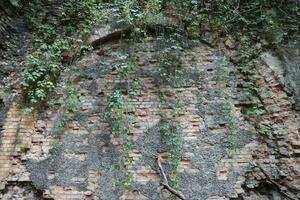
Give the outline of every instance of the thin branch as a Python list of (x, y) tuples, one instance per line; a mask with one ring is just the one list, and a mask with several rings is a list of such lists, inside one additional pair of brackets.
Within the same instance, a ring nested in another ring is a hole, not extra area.
[(163, 180), (164, 182), (162, 183), (168, 183), (167, 177), (165, 173), (160, 160), (161, 160), (160, 156), (159, 155), (155, 157), (157, 157), (157, 163), (161, 174), (163, 178)]
[(161, 182), (161, 185), (171, 193), (177, 197), (182, 200), (186, 200), (186, 199), (183, 193), (179, 191), (176, 190), (169, 185), (168, 180), (161, 163), (161, 159), (159, 155), (155, 155), (156, 159), (157, 157), (157, 162), (159, 169), (160, 172), (163, 178), (163, 182)]

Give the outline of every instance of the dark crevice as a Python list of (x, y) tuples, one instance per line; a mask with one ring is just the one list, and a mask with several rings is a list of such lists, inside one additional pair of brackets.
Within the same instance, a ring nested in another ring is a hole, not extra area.
[[(2, 194), (1, 199), (5, 200), (22, 198), (26, 199), (35, 200), (47, 200), (43, 196), (43, 191), (41, 190), (36, 189), (31, 182), (24, 182), (10, 181), (6, 183), (5, 189), (0, 193)], [(47, 198), (47, 199), (48, 200), (54, 200), (51, 198)]]
[(277, 188), (275, 185), (265, 180), (262, 180), (257, 186), (253, 188), (248, 188), (245, 184), (243, 187), (245, 192), (242, 194), (237, 197), (239, 198), (230, 198), (230, 200), (250, 200), (254, 199), (267, 200), (289, 200), (288, 196)]
[(4, 122), (5, 116), (5, 111), (6, 113), (5, 105), (2, 99), (0, 99), (0, 133), (3, 129)]

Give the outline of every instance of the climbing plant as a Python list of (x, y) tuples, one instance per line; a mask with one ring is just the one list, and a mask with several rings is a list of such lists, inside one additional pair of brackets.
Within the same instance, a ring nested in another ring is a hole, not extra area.
[[(165, 146), (165, 148), (167, 155), (167, 163), (170, 168), (168, 175), (169, 175), (171, 187), (179, 189), (180, 183), (179, 176), (178, 178), (177, 174), (179, 167), (180, 155), (180, 151), (182, 144), (181, 133), (182, 127), (178, 119), (179, 114), (182, 110), (182, 104), (177, 100), (172, 99), (168, 99), (162, 91), (160, 94), (160, 114), (161, 118), (160, 125), (160, 131), (162, 135), (163, 141), (162, 141)], [(166, 110), (172, 111), (172, 113), (168, 113), (172, 116), (168, 116)]]
[[(32, 54), (28, 56), (25, 69), (22, 75), (23, 77), (22, 85), (25, 101), (31, 106), (36, 106), (41, 104), (47, 97), (50, 92), (54, 90), (59, 73), (65, 68), (64, 62), (71, 62), (66, 54), (70, 49), (77, 50), (84, 46), (80, 40), (90, 29), (91, 25), (95, 23), (101, 14), (103, 19), (110, 17), (117, 18), (118, 23), (124, 22), (132, 27), (133, 33), (136, 37), (145, 36), (148, 25), (155, 29), (164, 12), (167, 16), (169, 11), (173, 11), (172, 17), (179, 22), (173, 24), (174, 30), (179, 30), (193, 38), (197, 38), (200, 32), (201, 27), (209, 27), (222, 35), (232, 35), (242, 43), (246, 50), (241, 55), (248, 57), (246, 60), (258, 54), (257, 51), (251, 53), (252, 48), (255, 43), (260, 42), (262, 47), (268, 46), (289, 45), (295, 43), (299, 40), (300, 10), (299, 1), (293, 0), (281, 1), (283, 0), (256, 0), (252, 1), (230, 0), (212, 1), (214, 0), (173, 0), (169, 1), (157, 0), (145, 0), (141, 1), (133, 0), (116, 1), (86, 0), (82, 1), (68, 0), (61, 1), (59, 4), (55, 1), (39, 1), (35, 0), (28, 3), (28, 16), (29, 22), (36, 31), (37, 36), (35, 50)], [(248, 64), (239, 65), (242, 71), (251, 71)], [(72, 54), (71, 59), (79, 55), (81, 51)], [(112, 11), (110, 16), (107, 14), (106, 10)], [(166, 69), (170, 63), (165, 62)], [(176, 49), (169, 49), (169, 51), (176, 51)], [(103, 16), (105, 12), (107, 16)]]
[(59, 77), (60, 72), (65, 70), (68, 64), (72, 62), (72, 60), (79, 56), (83, 51), (88, 49), (81, 40), (85, 34), (89, 31), (90, 27), (94, 23), (99, 10), (99, 2), (95, 0), (76, 1), (72, 0), (66, 0), (56, 4), (51, 1), (35, 1), (28, 2), (28, 11), (28, 22), (35, 32), (34, 51), (28, 56), (25, 64), (25, 68), (22, 73), (22, 79), (21, 86), (23, 90), (24, 101), (31, 110), (41, 106), (45, 101), (50, 93), (55, 89), (56, 81)]
[[(132, 163), (132, 159), (129, 156), (129, 151), (132, 147), (132, 144), (128, 137), (129, 134), (132, 129), (132, 116), (128, 116), (128, 111), (126, 106), (127, 102), (125, 100), (126, 97), (122, 95), (121, 90), (115, 90), (108, 98), (108, 108), (107, 115), (111, 121), (111, 131), (114, 136), (120, 138), (122, 147), (121, 152), (121, 157), (115, 165), (115, 170), (123, 170), (125, 165)], [(125, 169), (125, 175), (123, 178), (119, 177), (114, 180), (114, 187), (123, 187), (126, 191), (130, 188), (132, 180), (130, 175)]]
[(125, 98), (122, 94), (120, 90), (115, 90), (108, 98), (108, 109), (107, 113), (108, 117), (112, 120), (112, 134), (115, 136), (128, 135), (131, 126), (129, 121), (127, 121), (125, 102)]
[(157, 40), (158, 50), (159, 48), (157, 55), (159, 61), (159, 65), (158, 70), (160, 77), (164, 83), (171, 84), (176, 84), (176, 83), (181, 76), (181, 62), (179, 58), (180, 58), (181, 51), (183, 50), (183, 47), (181, 43), (182, 39), (182, 35), (176, 32), (169, 35), (162, 34), (158, 36)]
[[(170, 90), (173, 91), (180, 85), (183, 72), (182, 73), (181, 61), (180, 57), (182, 52), (184, 48), (189, 45), (183, 43), (187, 41), (187, 40), (184, 34), (181, 30), (174, 30), (171, 28), (169, 28), (166, 33), (162, 33), (158, 35), (156, 43), (158, 51), (156, 56), (159, 62), (158, 67), (158, 73), (161, 80), (160, 93), (160, 114), (161, 118), (160, 125), (160, 133), (162, 134), (163, 142), (167, 156), (167, 164), (170, 169), (167, 176), (170, 180), (170, 186), (176, 190), (180, 189), (180, 181), (177, 175), (179, 167), (180, 157), (180, 151), (182, 143), (181, 138), (181, 132), (182, 128), (178, 118), (179, 114), (182, 110), (182, 105), (178, 99), (176, 92), (172, 93), (171, 97), (167, 96), (165, 93), (166, 86), (170, 85)], [(177, 199), (172, 194), (171, 199)], [(169, 110), (173, 113), (168, 113)]]
[(136, 109), (132, 106), (130, 102), (134, 100), (138, 93), (139, 88), (140, 84), (138, 78), (132, 78), (130, 75), (137, 70), (136, 57), (132, 54), (133, 48), (128, 51), (113, 51), (110, 55), (114, 61), (111, 65), (111, 70), (117, 72), (116, 76), (125, 87), (118, 87), (109, 95), (107, 100), (108, 102), (107, 113), (106, 111), (107, 118), (110, 122), (111, 126), (111, 131), (113, 136), (120, 139), (120, 145), (123, 147), (119, 150), (121, 155), (114, 167), (115, 170), (125, 172), (124, 176), (118, 177), (113, 181), (114, 187), (125, 189), (126, 191), (130, 189), (132, 181), (131, 175), (125, 167), (132, 164), (133, 160), (129, 155), (130, 150), (132, 150), (134, 144), (129, 137), (130, 133), (133, 128), (133, 123), (135, 119), (134, 115), (128, 111)]

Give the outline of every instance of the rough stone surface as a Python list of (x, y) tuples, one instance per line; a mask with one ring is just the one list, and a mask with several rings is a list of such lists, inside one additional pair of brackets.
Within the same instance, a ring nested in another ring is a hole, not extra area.
[(115, 38), (119, 38), (121, 35), (122, 34), (128, 32), (129, 28), (127, 26), (120, 24), (115, 24), (107, 23), (106, 25), (102, 25), (98, 28), (95, 28), (91, 35), (88, 37), (87, 42), (89, 44), (96, 46), (104, 42)]
[(293, 93), (294, 95), (295, 105), (296, 103), (295, 108), (298, 110), (300, 110), (300, 78), (299, 80), (300, 74), (300, 47), (296, 48), (290, 49), (285, 49), (285, 50), (281, 55), (282, 59), (284, 64), (286, 81), (291, 88), (292, 86)]
[(264, 53), (262, 57), (265, 63), (273, 72), (273, 73), (289, 96), (293, 96), (294, 104), (294, 108), (299, 111), (300, 109), (300, 88), (299, 90), (300, 82), (300, 78), (299, 80), (300, 72), (300, 47), (291, 47), (293, 48), (289, 48), (281, 49), (276, 53), (270, 51), (266, 53)]

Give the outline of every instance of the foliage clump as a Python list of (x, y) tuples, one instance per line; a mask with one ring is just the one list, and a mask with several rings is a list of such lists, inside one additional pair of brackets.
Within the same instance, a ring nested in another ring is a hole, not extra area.
[(25, 65), (26, 67), (22, 73), (22, 80), (21, 85), (25, 102), (31, 110), (40, 106), (45, 102), (50, 92), (54, 90), (56, 86), (56, 80), (59, 78), (60, 72), (65, 70), (67, 64), (71, 63), (73, 59), (80, 55), (84, 50), (88, 49), (82, 41), (83, 36), (88, 32), (97, 14), (96, 10), (99, 9), (99, 2), (95, 0), (76, 1), (74, 0), (66, 0), (58, 2), (48, 1), (39, 1), (35, 0), (28, 3), (27, 10), (28, 8), (28, 21), (35, 33), (34, 50), (27, 58)]
[[(269, 47), (273, 48), (279, 45), (293, 44), (299, 41), (300, 13), (300, 2), (295, 0), (222, 0), (218, 1), (210, 0), (172, 0), (168, 1), (160, 0), (126, 0), (122, 1), (112, 0), (90, 0), (78, 1), (74, 0), (52, 1), (39, 1), (35, 0), (29, 2), (28, 9), (28, 15), (29, 21), (33, 28), (36, 32), (38, 37), (35, 42), (35, 51), (29, 55), (26, 63), (26, 67), (22, 74), (23, 79), (22, 86), (25, 101), (31, 106), (36, 107), (46, 100), (49, 93), (54, 90), (58, 78), (61, 71), (65, 69), (65, 64), (71, 63), (85, 48), (81, 40), (83, 35), (89, 32), (91, 26), (98, 19), (113, 18), (119, 23), (125, 23), (131, 27), (134, 38), (144, 37), (147, 33), (147, 27), (151, 26), (157, 33), (160, 30), (159, 23), (163, 15), (173, 17), (177, 23), (174, 23), (171, 28), (177, 32), (182, 32), (190, 38), (198, 38), (201, 34), (200, 29), (209, 29), (218, 33), (222, 36), (226, 35), (237, 39), (245, 48), (243, 56), (248, 61), (262, 49), (252, 48), (256, 42), (261, 43), (260, 47)], [(252, 68), (245, 64), (240, 68), (248, 73)], [(249, 52), (249, 49), (258, 49), (254, 52)], [(103, 13), (109, 14), (105, 17)], [(163, 72), (164, 75), (169, 72)], [(167, 68), (168, 63), (165, 63)]]
[(244, 34), (255, 40), (264, 40), (271, 44), (281, 44), (292, 41), (295, 41), (299, 39), (300, 11), (300, 5), (299, 1), (293, 0), (288, 0), (284, 1), (280, 0), (222, 0), (218, 1), (210, 0), (204, 0), (200, 5), (200, 15), (207, 17), (202, 17), (202, 21), (214, 25), (215, 28), (230, 34)]

